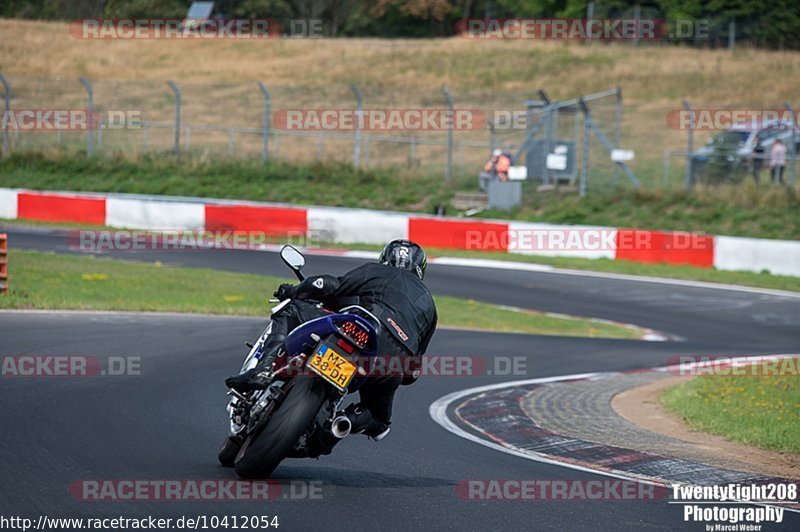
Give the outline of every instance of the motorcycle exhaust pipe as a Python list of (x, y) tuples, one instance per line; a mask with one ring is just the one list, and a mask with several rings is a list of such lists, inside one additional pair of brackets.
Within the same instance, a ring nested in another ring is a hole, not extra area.
[(343, 415), (337, 417), (332, 421), (331, 428), (331, 434), (338, 439), (342, 439), (346, 437), (350, 434), (352, 427), (351, 422), (348, 417)]

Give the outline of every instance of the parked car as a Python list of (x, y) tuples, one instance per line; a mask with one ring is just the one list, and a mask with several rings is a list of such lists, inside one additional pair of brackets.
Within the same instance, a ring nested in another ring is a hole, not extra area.
[[(787, 121), (767, 121), (760, 124), (734, 125), (729, 129), (711, 137), (704, 146), (694, 151), (692, 158), (693, 177), (695, 181), (709, 183), (739, 181), (750, 166), (756, 138), (764, 149), (764, 157), (768, 158), (773, 143), (779, 138), (791, 149), (791, 143), (794, 138), (796, 153), (800, 153), (800, 131), (793, 130), (792, 124)], [(764, 166), (768, 165), (768, 160), (764, 160)]]

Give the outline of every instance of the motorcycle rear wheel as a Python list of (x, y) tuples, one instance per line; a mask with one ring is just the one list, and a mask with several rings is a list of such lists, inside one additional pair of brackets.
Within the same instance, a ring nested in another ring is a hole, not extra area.
[(319, 379), (306, 374), (294, 377), (295, 381), (283, 402), (262, 431), (243, 444), (235, 462), (235, 468), (238, 475), (245, 479), (268, 478), (283, 459), (287, 457), (294, 445), (306, 429), (314, 420), (325, 400), (325, 384)]
[(241, 447), (241, 440), (237, 441), (235, 437), (227, 436), (223, 442), (218, 453), (218, 459), (221, 465), (225, 467), (234, 467), (236, 457)]

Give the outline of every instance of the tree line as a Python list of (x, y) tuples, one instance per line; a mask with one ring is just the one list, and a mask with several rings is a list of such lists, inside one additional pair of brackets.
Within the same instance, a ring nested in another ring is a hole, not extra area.
[[(311, 19), (323, 21), (323, 33), (327, 36), (402, 38), (448, 37), (455, 34), (458, 20), (473, 18), (582, 18), (587, 16), (589, 0), (220, 0), (215, 2), (215, 13), (225, 18)], [(632, 18), (636, 12), (643, 18), (663, 19), (670, 23), (683, 20), (708, 20), (707, 38), (691, 40), (692, 46), (727, 46), (730, 31), (734, 31), (736, 44), (778, 49), (800, 49), (800, 0), (708, 0), (701, 2), (694, 0), (598, 0), (593, 3), (593, 17), (598, 18)], [(84, 18), (183, 18), (192, 0), (3, 0), (0, 4), (0, 17), (53, 20), (72, 20)]]

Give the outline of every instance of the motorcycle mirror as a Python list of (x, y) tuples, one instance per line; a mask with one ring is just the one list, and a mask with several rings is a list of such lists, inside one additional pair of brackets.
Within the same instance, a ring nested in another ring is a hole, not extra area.
[(280, 252), (281, 258), (287, 266), (297, 273), (305, 266), (305, 257), (297, 249), (289, 245), (284, 245)]

